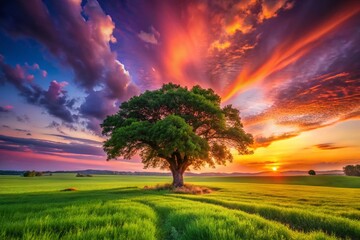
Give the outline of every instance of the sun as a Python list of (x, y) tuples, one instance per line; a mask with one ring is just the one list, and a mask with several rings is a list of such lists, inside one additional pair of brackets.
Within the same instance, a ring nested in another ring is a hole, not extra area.
[(278, 169), (279, 168), (275, 166), (273, 167), (272, 168), (273, 171), (277, 171)]

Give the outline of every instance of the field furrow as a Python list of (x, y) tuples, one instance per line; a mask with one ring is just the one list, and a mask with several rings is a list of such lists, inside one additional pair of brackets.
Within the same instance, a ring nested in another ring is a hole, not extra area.
[(331, 235), (335, 235), (343, 238), (360, 239), (360, 226), (359, 221), (356, 221), (344, 218), (318, 213), (313, 213), (305, 210), (297, 209), (282, 208), (274, 206), (268, 206), (260, 204), (253, 204), (240, 202), (220, 200), (203, 197), (187, 196), (181, 195), (183, 196), (175, 196), (178, 198), (190, 200), (222, 206), (227, 208), (240, 210), (248, 213), (255, 214), (267, 219), (276, 221), (285, 224), (293, 229), (300, 230), (306, 232), (310, 232), (319, 230)]
[(226, 208), (221, 206), (214, 206), (213, 204), (201, 203), (195, 201), (176, 198), (169, 196), (162, 196), (157, 198), (153, 197), (143, 200), (154, 207), (156, 211), (161, 213), (166, 231), (166, 239), (336, 239), (324, 233), (314, 231), (307, 234), (292, 230), (282, 224), (267, 220), (257, 216), (243, 212)]

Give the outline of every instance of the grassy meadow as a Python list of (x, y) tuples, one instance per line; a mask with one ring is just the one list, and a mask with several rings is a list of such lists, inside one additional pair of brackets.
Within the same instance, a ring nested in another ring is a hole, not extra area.
[[(360, 239), (360, 178), (339, 176), (252, 177), (186, 177), (185, 181), (192, 184), (210, 187), (214, 189), (213, 193), (201, 195), (175, 194), (168, 191), (144, 190), (143, 187), (170, 182), (170, 177), (138, 176), (113, 176), (97, 175), (87, 178), (76, 178), (74, 174), (55, 174), (51, 176), (27, 178), (17, 176), (0, 176), (0, 239), (170, 239)], [(67, 192), (60, 191), (71, 186), (79, 191)]]

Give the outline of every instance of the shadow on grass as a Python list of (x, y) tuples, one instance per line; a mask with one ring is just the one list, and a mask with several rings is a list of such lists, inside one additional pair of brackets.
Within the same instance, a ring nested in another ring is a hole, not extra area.
[(81, 190), (73, 191), (61, 191), (63, 190), (48, 192), (35, 192), (15, 194), (14, 193), (8, 194), (0, 194), (0, 202), (5, 205), (10, 204), (61, 204), (76, 203), (79, 201), (84, 201), (88, 202), (90, 201), (109, 200), (126, 199), (140, 196), (145, 195), (160, 195), (168, 193), (168, 191), (145, 190), (137, 187), (121, 187), (117, 188), (102, 190)]

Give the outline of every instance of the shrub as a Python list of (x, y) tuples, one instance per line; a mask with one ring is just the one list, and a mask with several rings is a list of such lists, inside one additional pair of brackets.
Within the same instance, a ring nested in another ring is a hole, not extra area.
[(208, 188), (199, 186), (196, 186), (188, 184), (184, 184), (184, 186), (180, 187), (173, 187), (173, 185), (171, 184), (161, 184), (163, 185), (158, 184), (154, 187), (144, 186), (144, 189), (153, 190), (168, 190), (174, 193), (187, 194), (207, 194), (212, 192), (212, 190)]
[(37, 172), (33, 170), (31, 171), (25, 171), (23, 175), (25, 177), (30, 177), (41, 176), (44, 174), (41, 172)]
[(73, 187), (69, 188), (67, 188), (60, 191), (77, 191), (77, 189)]
[(310, 175), (316, 175), (316, 172), (313, 170), (309, 170), (308, 173)]
[(93, 175), (89, 174), (85, 174), (77, 173), (76, 177), (93, 177)]

